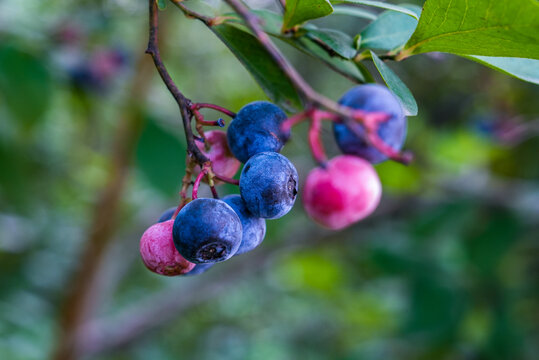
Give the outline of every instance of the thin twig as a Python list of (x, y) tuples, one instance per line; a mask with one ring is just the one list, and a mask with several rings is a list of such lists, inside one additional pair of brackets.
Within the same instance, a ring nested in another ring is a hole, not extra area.
[(408, 163), (410, 159), (409, 155), (401, 156), (392, 152), (386, 152), (387, 147), (377, 147), (381, 140), (377, 138), (374, 145), (371, 140), (379, 135), (367, 137), (354, 125), (355, 121), (366, 121), (364, 115), (369, 113), (355, 111), (348, 107), (342, 106), (315, 91), (286, 59), (264, 31), (260, 25), (258, 17), (254, 14), (239, 0), (225, 0), (240, 16), (267, 52), (287, 76), (306, 101), (306, 107), (310, 107), (316, 105), (327, 109), (341, 116), (341, 120), (352, 133), (370, 143), (392, 159), (404, 163)]
[[(149, 39), (146, 53), (151, 55), (155, 66), (165, 85), (176, 101), (179, 107), (182, 118), (187, 145), (187, 152), (193, 156), (197, 163), (201, 165), (210, 160), (199, 150), (195, 143), (193, 132), (191, 126), (191, 122), (192, 114), (190, 109), (191, 101), (184, 96), (179, 90), (168, 72), (161, 58), (158, 43), (158, 8), (156, 0), (149, 0)], [(190, 12), (189, 16), (195, 16), (202, 21), (206, 23), (205, 18), (197, 13)], [(185, 12), (183, 4), (176, 4)]]

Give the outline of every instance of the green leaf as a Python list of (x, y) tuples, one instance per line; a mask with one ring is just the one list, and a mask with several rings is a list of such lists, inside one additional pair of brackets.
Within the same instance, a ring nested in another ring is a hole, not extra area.
[(158, 125), (154, 119), (148, 119), (147, 124), (142, 134), (136, 149), (136, 161), (137, 165), (144, 177), (149, 183), (153, 187), (168, 196), (173, 196), (179, 190), (185, 168), (185, 153), (186, 149), (183, 143), (175, 136)]
[(353, 46), (353, 39), (348, 35), (342, 32), (336, 30), (330, 29), (307, 29), (307, 36), (314, 40), (322, 43), (326, 47), (336, 54), (337, 54), (346, 59), (351, 59), (356, 55), (357, 51)]
[(491, 0), (427, 0), (417, 28), (409, 41), (401, 57), (422, 53), (436, 51), (465, 55), (475, 55), (509, 57), (530, 58), (535, 59), (539, 58), (539, 0), (513, 0), (509, 1)]
[[(418, 23), (414, 18), (404, 14), (392, 11), (386, 11), (380, 15), (377, 19), (368, 25), (361, 33), (361, 38), (360, 47), (364, 49), (367, 48), (385, 50), (392, 50), (403, 46), (412, 35)], [(411, 10), (420, 13), (421, 9), (417, 6), (413, 5), (403, 5)]]
[(8, 109), (16, 119), (28, 125), (34, 124), (42, 118), (49, 105), (53, 88), (50, 73), (41, 60), (37, 57), (22, 51), (12, 46), (7, 45), (5, 46), (0, 46), (0, 104), (5, 104)]
[(506, 74), (522, 80), (537, 84), (539, 84), (539, 60), (519, 58), (497, 57), (475, 56), (462, 56), (464, 57), (482, 64)]
[(411, 92), (395, 73), (381, 60), (377, 57), (375, 53), (371, 51), (371, 55), (374, 63), (380, 74), (390, 90), (395, 94), (400, 101), (405, 111), (406, 115), (411, 116), (417, 115), (418, 111), (418, 107), (416, 102)]
[(283, 32), (297, 25), (309, 20), (326, 16), (333, 12), (333, 8), (331, 4), (328, 0), (287, 0), (282, 29)]
[(370, 20), (375, 20), (377, 19), (377, 15), (366, 10), (357, 7), (345, 6), (335, 6), (332, 15), (346, 15), (358, 17)]
[(166, 0), (155, 0), (157, 3), (158, 7), (160, 10), (164, 10), (165, 9), (167, 4)]
[(416, 12), (408, 9), (404, 7), (386, 3), (378, 1), (360, 0), (336, 0), (331, 2), (334, 4), (348, 3), (368, 6), (381, 8), (398, 12), (405, 14), (419, 20), (419, 14)]
[(211, 29), (225, 44), (245, 67), (261, 87), (268, 97), (274, 102), (291, 111), (302, 107), (300, 97), (292, 83), (282, 70), (261, 45), (254, 36), (231, 25), (227, 24), (212, 26)]
[[(327, 51), (306, 36), (292, 37), (284, 35), (280, 31), (282, 24), (282, 16), (273, 12), (265, 10), (252, 10), (259, 18), (264, 31), (272, 36), (281, 40), (300, 51), (321, 61), (333, 70), (354, 82), (364, 83), (368, 80), (362, 70), (357, 67), (353, 62), (341, 58), (341, 57), (329, 55)], [(230, 22), (236, 23), (242, 31), (250, 32), (244, 25), (240, 18), (227, 20)], [(238, 17), (235, 14), (226, 14), (226, 16)]]

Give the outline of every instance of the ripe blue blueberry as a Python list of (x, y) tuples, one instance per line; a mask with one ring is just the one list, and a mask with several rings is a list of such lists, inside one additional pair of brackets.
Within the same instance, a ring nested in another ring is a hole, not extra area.
[(160, 223), (171, 219), (177, 207), (172, 207), (163, 212), (157, 222)]
[[(339, 104), (352, 108), (369, 112), (385, 112), (391, 116), (388, 120), (382, 123), (379, 128), (378, 134), (383, 141), (395, 150), (401, 150), (406, 136), (407, 121), (401, 105), (398, 100), (386, 87), (375, 84), (368, 84), (355, 87), (350, 90), (340, 99)], [(387, 160), (387, 156), (383, 154), (373, 147), (366, 143), (364, 139), (358, 137), (342, 123), (334, 123), (333, 127), (336, 140), (339, 147), (344, 154), (355, 155), (363, 158), (374, 164)], [(365, 134), (364, 128), (360, 124), (356, 124), (358, 132)]]
[(194, 268), (190, 271), (187, 273), (183, 275), (185, 276), (198, 275), (203, 273), (207, 271), (216, 264), (214, 263), (205, 263), (203, 264), (196, 264)]
[(252, 156), (258, 153), (268, 151), (279, 152), (288, 138), (290, 134), (282, 131), (280, 126), (288, 116), (277, 106), (269, 102), (263, 101), (256, 101), (245, 106), (239, 111), (227, 130), (227, 135), (228, 143), (232, 152), (237, 159), (244, 163)]
[(223, 201), (230, 205), (239, 217), (242, 224), (243, 232), (241, 245), (235, 255), (239, 255), (252, 250), (262, 243), (266, 230), (265, 220), (261, 218), (256, 217), (249, 212), (243, 200), (240, 195), (230, 195), (223, 198)]
[(221, 200), (205, 198), (201, 198), (188, 203), (179, 213), (174, 222), (173, 231), (174, 244), (179, 253), (186, 259), (191, 262), (199, 264), (202, 263), (212, 263), (226, 260), (233, 256), (237, 251), (241, 243), (242, 237), (242, 227), (240, 219), (230, 206)]
[(245, 203), (247, 208), (254, 216), (271, 219), (280, 218), (290, 211), (297, 197), (298, 189), (298, 174), (293, 164), (284, 156), (274, 152), (264, 152), (255, 155), (249, 159), (242, 171), (240, 179), (240, 193)]

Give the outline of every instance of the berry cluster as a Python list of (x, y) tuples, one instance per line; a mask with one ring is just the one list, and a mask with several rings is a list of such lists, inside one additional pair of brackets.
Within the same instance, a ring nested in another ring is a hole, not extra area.
[[(265, 219), (277, 219), (289, 213), (298, 195), (298, 174), (293, 164), (279, 152), (290, 137), (290, 127), (307, 118), (311, 120), (309, 139), (313, 155), (320, 165), (308, 174), (303, 191), (303, 202), (307, 213), (320, 224), (332, 229), (342, 229), (368, 216), (376, 209), (381, 197), (381, 184), (373, 165), (389, 158), (403, 160), (399, 152), (406, 136), (406, 118), (398, 100), (386, 87), (370, 84), (356, 87), (346, 93), (338, 103), (354, 112), (353, 118), (345, 119), (334, 114), (311, 108), (289, 119), (278, 106), (267, 102), (254, 102), (243, 107), (236, 115), (221, 108), (234, 119), (226, 132), (215, 130), (204, 133), (201, 125), (224, 126), (223, 120), (213, 122), (205, 121), (198, 110), (201, 106), (219, 108), (213, 105), (203, 104), (191, 104), (200, 137), (197, 146), (209, 160), (205, 165), (189, 162), (181, 193), (183, 200), (179, 207), (166, 210), (155, 225), (146, 230), (141, 239), (140, 250), (144, 263), (150, 270), (163, 275), (190, 275), (203, 273), (215, 264), (254, 249), (263, 241), (266, 230)], [(319, 136), (321, 119), (332, 120), (335, 138), (339, 147), (344, 154), (327, 161)], [(243, 162), (239, 183), (239, 195), (231, 195), (219, 200), (214, 184), (220, 181), (235, 182), (234, 177)], [(203, 178), (210, 185), (215, 198), (197, 198), (198, 187)], [(196, 175), (190, 200), (186, 195), (192, 175)]]
[[(267, 102), (255, 102), (244, 106), (234, 118), (226, 133), (216, 130), (204, 133), (198, 146), (210, 160), (211, 167), (193, 167), (192, 172), (198, 176), (193, 186), (192, 201), (188, 199), (177, 208), (170, 208), (162, 214), (157, 223), (145, 231), (140, 242), (140, 251), (144, 263), (151, 271), (168, 276), (201, 274), (217, 263), (252, 250), (263, 241), (266, 230), (265, 219), (278, 219), (290, 211), (296, 199), (298, 191), (298, 174), (293, 164), (279, 152), (290, 135), (282, 129), (282, 124), (287, 118), (286, 114), (277, 106)], [(240, 195), (230, 195), (223, 198), (197, 198), (198, 185), (204, 175), (211, 187), (215, 176), (216, 180), (233, 178), (240, 166), (240, 161), (245, 163), (240, 176), (239, 185)]]
[(364, 123), (354, 123), (350, 126), (340, 119), (333, 122), (334, 135), (339, 148), (345, 154), (336, 157), (327, 162), (323, 158), (319, 160), (322, 166), (311, 171), (305, 182), (303, 192), (303, 202), (306, 212), (316, 221), (322, 225), (335, 230), (344, 228), (370, 215), (377, 207), (382, 193), (380, 180), (372, 164), (376, 164), (386, 160), (391, 156), (397, 157), (406, 137), (407, 121), (398, 99), (384, 86), (373, 84), (356, 86), (350, 90), (340, 99), (339, 104), (353, 109), (372, 114), (385, 113), (382, 121), (376, 117), (366, 118)]

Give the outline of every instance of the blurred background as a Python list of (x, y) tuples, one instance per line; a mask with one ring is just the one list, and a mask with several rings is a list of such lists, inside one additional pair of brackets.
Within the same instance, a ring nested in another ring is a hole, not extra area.
[[(262, 247), (217, 266), (201, 276), (168, 278), (148, 272), (139, 258), (138, 242), (143, 231), (176, 202), (185, 162), (185, 145), (177, 107), (144, 52), (147, 39), (147, 2), (122, 0), (76, 1), (0, 0), (0, 355), (1, 359), (51, 359), (60, 347), (77, 347), (69, 358), (116, 359), (537, 359), (539, 327), (538, 276), (539, 266), (539, 88), (453, 55), (429, 54), (389, 65), (407, 84), (419, 103), (419, 116), (410, 118), (406, 147), (414, 152), (417, 159), (408, 167), (390, 161), (377, 166), (385, 192), (380, 208), (368, 219), (342, 232), (325, 231), (307, 218), (299, 201), (289, 216), (268, 222), (268, 233)], [(215, 103), (236, 111), (249, 102), (267, 98), (227, 48), (199, 22), (185, 18), (179, 10), (170, 5), (161, 15), (163, 58), (178, 86), (193, 101)], [(278, 44), (314, 88), (336, 100), (354, 84), (285, 44)], [(300, 125), (283, 152), (296, 164), (302, 180), (314, 165), (306, 143), (306, 125)], [(367, 24), (361, 19), (332, 15), (316, 24), (335, 26), (353, 36)], [(203, 11), (224, 7), (214, 0), (206, 3), (188, 2)], [(337, 154), (329, 126), (323, 131), (328, 152)], [(252, 6), (279, 9), (266, 0), (257, 0)], [(220, 195), (238, 191), (233, 185), (220, 186)], [(208, 120), (220, 115), (206, 110)]]

